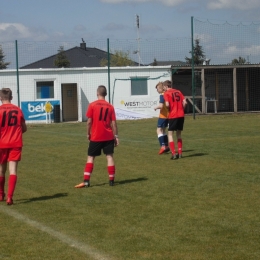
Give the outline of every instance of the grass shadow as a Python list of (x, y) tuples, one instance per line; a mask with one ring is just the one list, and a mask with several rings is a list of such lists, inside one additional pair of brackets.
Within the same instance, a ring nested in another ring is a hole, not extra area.
[(52, 195), (48, 196), (44, 196), (36, 197), (28, 199), (15, 200), (16, 204), (27, 203), (38, 201), (42, 201), (47, 200), (54, 199), (62, 197), (68, 196), (68, 193), (59, 193)]
[(131, 179), (119, 181), (114, 183), (118, 184), (126, 184), (135, 182), (144, 181), (148, 180), (148, 178), (143, 177), (141, 178)]
[[(147, 178), (138, 178), (136, 179), (132, 179), (119, 181), (115, 181), (114, 185), (117, 186), (115, 185), (119, 185), (131, 183), (142, 181), (145, 181), (149, 179)], [(109, 185), (108, 181), (107, 183), (103, 183), (94, 185), (91, 185), (91, 187), (98, 186)]]
[(208, 153), (194, 153), (196, 154), (186, 155), (182, 158), (195, 157), (196, 157), (208, 155)]

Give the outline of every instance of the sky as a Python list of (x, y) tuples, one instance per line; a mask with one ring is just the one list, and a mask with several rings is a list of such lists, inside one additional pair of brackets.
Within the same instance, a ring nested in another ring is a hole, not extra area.
[[(259, 15), (260, 11), (260, 0), (73, 0), (0, 0), (0, 45), (6, 42), (22, 41), (27, 42), (60, 42), (72, 41), (81, 42), (82, 37), (86, 42), (110, 39), (119, 40), (136, 40), (138, 37), (143, 40), (166, 39), (173, 39), (191, 36), (191, 17), (223, 24), (226, 21), (232, 24), (247, 24), (260, 21)], [(244, 48), (241, 55), (248, 56), (255, 51), (260, 51), (260, 44), (257, 37), (252, 44), (244, 43), (230, 44), (228, 51), (233, 52), (233, 55), (240, 55), (240, 49), (239, 44)], [(204, 41), (205, 50), (209, 51), (216, 41), (208, 28), (208, 34), (201, 32), (200, 36)], [(139, 29), (137, 29), (137, 24), (136, 20), (137, 14), (139, 17)], [(260, 26), (253, 29), (260, 35)], [(186, 51), (181, 57), (185, 57), (190, 52)], [(151, 57), (145, 62), (152, 62)], [(224, 51), (222, 57), (227, 55)], [(232, 35), (232, 30), (227, 32)], [(5, 47), (5, 53), (9, 52)], [(220, 51), (219, 47), (216, 52)], [(176, 57), (175, 60), (180, 58)]]
[(19, 40), (28, 41), (76, 41), (82, 38), (86, 41), (88, 40), (107, 39), (135, 39), (137, 36), (136, 15), (139, 15), (139, 36), (144, 39), (185, 37), (189, 37), (191, 33), (191, 16), (206, 19), (216, 20), (220, 21), (239, 22), (259, 21), (260, 5), (260, 0), (147, 0), (37, 0), (0, 0), (0, 42)]

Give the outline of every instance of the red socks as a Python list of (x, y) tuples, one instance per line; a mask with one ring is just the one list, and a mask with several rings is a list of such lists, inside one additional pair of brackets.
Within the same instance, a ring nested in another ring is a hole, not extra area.
[(107, 166), (107, 170), (109, 175), (109, 180), (111, 181), (112, 180), (113, 181), (115, 177), (115, 166)]
[(13, 195), (15, 188), (17, 180), (17, 175), (11, 174), (10, 174), (8, 184), (8, 191), (7, 196), (8, 198), (12, 198), (13, 196)]
[(178, 139), (178, 153), (181, 154), (182, 154), (182, 139)]
[(90, 177), (94, 167), (93, 163), (86, 163), (84, 171), (84, 181), (89, 181), (90, 179)]
[[(177, 141), (178, 149), (178, 154), (182, 154), (182, 139), (178, 139)], [(175, 145), (174, 142), (170, 142), (169, 144), (172, 154), (175, 154), (176, 153), (175, 149)]]
[(175, 146), (174, 142), (170, 142), (169, 144), (171, 152), (173, 153), (171, 154), (175, 154), (176, 153), (175, 150)]

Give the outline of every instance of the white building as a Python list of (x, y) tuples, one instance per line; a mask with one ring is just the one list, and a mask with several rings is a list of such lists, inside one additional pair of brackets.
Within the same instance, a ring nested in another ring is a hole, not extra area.
[[(96, 100), (96, 90), (99, 85), (106, 85), (109, 95), (106, 100), (113, 104), (116, 109), (118, 119), (158, 117), (158, 111), (154, 111), (154, 107), (159, 103), (159, 96), (155, 88), (156, 84), (160, 81), (171, 80), (171, 66), (148, 66), (146, 67), (114, 67), (110, 68), (110, 88), (108, 82), (108, 68), (72, 68), (50, 69), (20, 69), (18, 75), (16, 70), (0, 70), (0, 88), (7, 87), (12, 89), (13, 93), (13, 103), (17, 105), (19, 103), (24, 113), (27, 123), (34, 123), (45, 122), (51, 115), (51, 121), (59, 122), (68, 121), (77, 121), (81, 122), (86, 120), (85, 113), (89, 103)], [(49, 114), (46, 112), (51, 107)], [(46, 106), (49, 102), (52, 106)]]

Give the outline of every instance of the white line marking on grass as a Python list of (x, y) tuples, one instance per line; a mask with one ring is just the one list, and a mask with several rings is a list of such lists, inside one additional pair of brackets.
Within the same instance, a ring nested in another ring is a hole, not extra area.
[(36, 221), (30, 219), (7, 206), (0, 206), (0, 211), (14, 218), (31, 226), (48, 234), (67, 244), (72, 247), (77, 249), (82, 252), (96, 260), (107, 260), (111, 259), (91, 247), (87, 244), (83, 243), (71, 238), (68, 236), (52, 229), (52, 228), (46, 226)]

